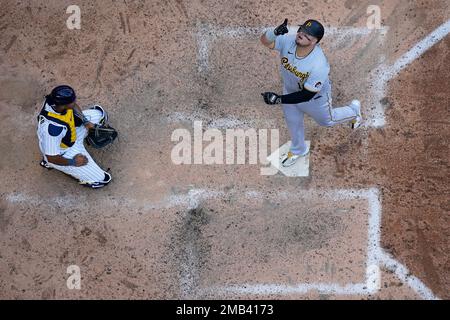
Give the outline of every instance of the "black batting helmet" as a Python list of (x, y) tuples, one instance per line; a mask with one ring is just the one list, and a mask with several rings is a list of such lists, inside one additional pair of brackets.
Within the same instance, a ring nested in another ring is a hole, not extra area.
[(316, 20), (315, 20), (309, 19), (311, 20), (307, 20), (304, 24), (299, 26), (298, 32), (302, 31), (318, 39), (318, 43), (323, 38), (324, 34), (324, 28), (322, 24)]
[(49, 97), (55, 105), (67, 105), (75, 101), (76, 99), (76, 95), (74, 89), (67, 85), (62, 85), (55, 87), (51, 92), (49, 96)]

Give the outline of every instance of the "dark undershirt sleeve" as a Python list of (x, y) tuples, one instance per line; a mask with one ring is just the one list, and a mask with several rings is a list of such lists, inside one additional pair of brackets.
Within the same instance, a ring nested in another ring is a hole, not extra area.
[(284, 104), (296, 104), (309, 101), (310, 100), (315, 96), (317, 92), (312, 92), (305, 89), (301, 90), (303, 91), (299, 91), (281, 96), (281, 103)]

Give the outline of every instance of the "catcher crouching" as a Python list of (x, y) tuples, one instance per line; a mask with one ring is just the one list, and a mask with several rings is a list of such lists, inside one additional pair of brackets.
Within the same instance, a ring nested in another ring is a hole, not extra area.
[(45, 98), (38, 119), (38, 126), (37, 133), (39, 141), (39, 145), (43, 158), (40, 165), (48, 169), (56, 169), (65, 173), (78, 180), (80, 184), (93, 188), (101, 188), (108, 184), (112, 178), (110, 174), (99, 167), (85, 149), (84, 140), (94, 148), (101, 148), (113, 142), (117, 136), (117, 131), (108, 125), (108, 117), (106, 112), (100, 105), (95, 105), (84, 111), (77, 105), (75, 92), (69, 85), (56, 86)]

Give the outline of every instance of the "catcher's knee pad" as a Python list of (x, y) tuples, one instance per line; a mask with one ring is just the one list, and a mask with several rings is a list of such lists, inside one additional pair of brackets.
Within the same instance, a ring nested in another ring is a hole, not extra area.
[(104, 125), (108, 123), (108, 115), (106, 111), (104, 110), (102, 106), (98, 105), (94, 105), (89, 109), (92, 109), (100, 111), (102, 113), (102, 117), (99, 123)]

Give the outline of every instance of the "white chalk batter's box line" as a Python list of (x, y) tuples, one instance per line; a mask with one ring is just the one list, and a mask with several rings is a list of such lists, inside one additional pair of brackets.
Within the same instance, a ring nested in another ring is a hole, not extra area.
[[(386, 124), (384, 108), (380, 102), (386, 95), (388, 81), (394, 78), (405, 68), (424, 53), (435, 44), (444, 38), (450, 31), (450, 20), (448, 20), (420, 41), (393, 63), (389, 65), (384, 62), (386, 57), (380, 56), (380, 65), (370, 73), (369, 79), (372, 84), (369, 95), (370, 99), (369, 106), (363, 107), (366, 118), (362, 126), (373, 127), (382, 127)], [(251, 37), (256, 37), (266, 30), (266, 27), (219, 27), (208, 24), (198, 24), (195, 36), (197, 41), (198, 50), (197, 55), (199, 72), (207, 72), (209, 67), (209, 54), (211, 42), (233, 38), (239, 39), (243, 39)], [(334, 35), (333, 39), (336, 41), (342, 41), (351, 37), (366, 36), (376, 32), (379, 36), (381, 41), (384, 41), (389, 28), (385, 27), (378, 29), (371, 29), (364, 27), (326, 27), (326, 34)], [(289, 34), (295, 34), (297, 30), (296, 28), (289, 28)]]
[[(418, 295), (425, 299), (438, 299), (424, 283), (417, 278), (411, 275), (407, 269), (383, 250), (380, 245), (382, 209), (380, 195), (377, 187), (363, 190), (345, 189), (330, 191), (308, 191), (304, 190), (300, 191), (305, 198), (313, 197), (328, 198), (334, 201), (357, 200), (366, 199), (368, 203), (368, 230), (367, 253), (365, 283), (350, 283), (344, 286), (334, 283), (300, 283), (296, 285), (288, 285), (272, 283), (256, 284), (242, 284), (223, 286), (217, 286), (204, 289), (200, 292), (204, 294), (219, 293), (233, 295), (272, 295), (305, 294), (315, 290), (322, 294), (351, 295), (367, 295), (377, 293), (381, 288), (381, 278), (380, 267), (384, 267), (389, 270), (395, 273), (398, 278), (404, 283), (409, 285)], [(276, 196), (278, 200), (298, 198), (297, 194), (285, 192), (281, 192)], [(264, 195), (256, 191), (247, 191), (246, 198), (263, 198)]]
[[(259, 41), (259, 37), (266, 29), (274, 27), (262, 27), (258, 28), (246, 27), (224, 27), (222, 28), (207, 24), (198, 24), (196, 34), (198, 49), (197, 57), (198, 59), (198, 67), (200, 72), (208, 71), (209, 67), (209, 54), (211, 42), (229, 39), (240, 39), (255, 38), (255, 40)], [(326, 28), (326, 33), (332, 36), (334, 40), (341, 41), (358, 36), (366, 36), (375, 33), (382, 37), (382, 41), (390, 28), (386, 27), (374, 30), (366, 28), (348, 27), (341, 27), (339, 28), (333, 27)], [(296, 34), (297, 29), (289, 28), (289, 34)]]
[[(301, 283), (294, 286), (279, 284), (240, 284), (232, 286), (206, 288), (202, 290), (205, 295), (214, 292), (220, 292), (224, 294), (244, 294), (253, 295), (274, 294), (285, 295), (294, 293), (301, 294), (316, 290), (323, 294), (352, 295), (366, 295), (380, 291), (380, 266), (392, 271), (403, 283), (408, 285), (419, 295), (425, 299), (438, 299), (428, 287), (420, 280), (412, 275), (406, 267), (392, 257), (382, 249), (380, 244), (382, 207), (380, 194), (377, 188), (368, 189), (308, 190), (297, 190), (305, 197), (327, 198), (336, 201), (355, 200), (366, 199), (368, 203), (368, 235), (365, 283), (348, 284), (344, 286), (332, 283)], [(209, 189), (191, 189), (187, 193), (168, 196), (160, 201), (143, 203), (135, 199), (123, 199), (119, 202), (105, 198), (95, 205), (108, 206), (137, 206), (142, 210), (156, 210), (164, 208), (172, 208), (182, 206), (188, 209), (194, 209), (201, 205), (204, 201), (218, 199), (228, 196), (231, 192)], [(34, 206), (42, 203), (42, 198), (21, 193), (12, 193), (5, 196), (6, 200), (12, 203), (19, 204), (23, 203)], [(49, 206), (55, 206), (59, 208), (63, 205), (68, 209), (73, 209), (79, 207), (81, 202), (86, 204), (87, 198), (82, 201), (78, 198), (70, 201), (62, 197), (49, 197), (44, 203)], [(197, 272), (186, 267), (180, 281), (184, 297), (189, 297), (190, 291), (195, 290), (192, 273)], [(286, 192), (279, 192), (269, 196), (281, 200), (298, 199), (298, 193)], [(256, 190), (246, 190), (245, 199), (264, 199), (269, 195)], [(196, 263), (187, 263), (187, 265), (192, 266)]]

